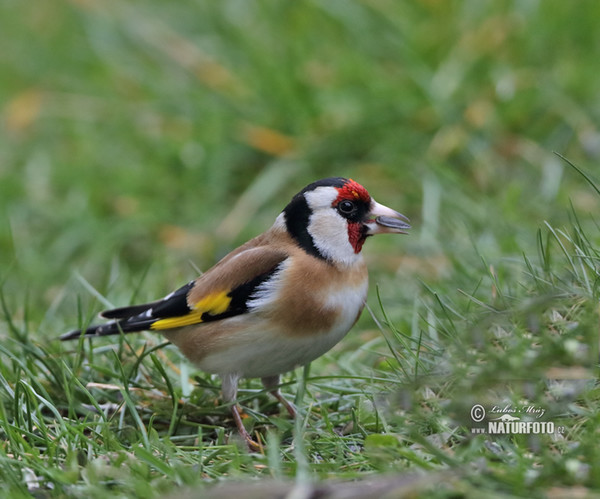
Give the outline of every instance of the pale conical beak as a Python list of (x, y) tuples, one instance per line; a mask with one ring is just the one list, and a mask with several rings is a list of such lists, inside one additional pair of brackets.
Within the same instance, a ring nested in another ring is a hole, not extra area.
[(379, 203), (372, 199), (371, 202), (371, 208), (369, 212), (369, 217), (375, 217), (369, 220), (364, 224), (367, 228), (367, 235), (372, 235), (386, 233), (390, 233), (407, 234), (406, 230), (410, 229), (409, 219), (400, 213)]

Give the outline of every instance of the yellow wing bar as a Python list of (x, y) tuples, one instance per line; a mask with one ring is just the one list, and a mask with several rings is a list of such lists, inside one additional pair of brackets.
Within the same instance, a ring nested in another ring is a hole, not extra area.
[(196, 303), (191, 311), (187, 314), (182, 316), (160, 319), (155, 322), (151, 325), (151, 330), (161, 330), (175, 328), (196, 324), (202, 322), (202, 315), (206, 313), (213, 315), (217, 315), (225, 312), (229, 307), (231, 300), (231, 296), (228, 296), (228, 291), (221, 291), (212, 293), (204, 297)]

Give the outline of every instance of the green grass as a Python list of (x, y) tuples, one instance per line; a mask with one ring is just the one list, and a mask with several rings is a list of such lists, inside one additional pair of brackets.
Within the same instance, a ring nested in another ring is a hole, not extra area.
[[(600, 105), (597, 98), (600, 6), (595, 2), (368, 1), (242, 2), (91, 2), (5, 2), (0, 8), (0, 353), (0, 487), (3, 497), (155, 497), (226, 491), (240, 481), (275, 487), (271, 479), (319, 485), (370, 478), (381, 484), (405, 476), (404, 493), (440, 497), (551, 497), (600, 494), (598, 350), (600, 253), (599, 210)], [(294, 193), (314, 179), (335, 175), (351, 176), (365, 185), (377, 200), (411, 216), (414, 228), (409, 237), (377, 237), (364, 246), (372, 280), (368, 309), (348, 337), (309, 368), (284, 376), (282, 390), (300, 406), (300, 418), (292, 422), (255, 380), (243, 381), (240, 394), (249, 430), (257, 430), (265, 441), (265, 454), (248, 454), (235, 438), (229, 411), (220, 399), (218, 381), (186, 365), (174, 347), (152, 334), (61, 344), (55, 339), (66, 330), (89, 323), (103, 307), (158, 298), (190, 279), (240, 243), (266, 229)], [(474, 404), (503, 406), (544, 408), (542, 419), (565, 429), (558, 435), (477, 435), (469, 413)]]

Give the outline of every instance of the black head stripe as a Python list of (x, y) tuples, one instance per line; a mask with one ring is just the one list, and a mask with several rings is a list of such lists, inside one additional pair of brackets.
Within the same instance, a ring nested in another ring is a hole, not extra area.
[[(304, 194), (319, 187), (334, 187), (340, 189), (348, 182), (348, 179), (341, 177), (331, 177), (316, 181), (308, 185), (297, 194), (293, 198), (283, 211), (285, 216), (286, 226), (289, 233), (299, 245), (308, 253), (320, 259), (327, 260), (315, 245), (312, 237), (308, 231), (309, 220), (311, 212)], [(363, 209), (356, 216), (364, 216)]]
[(308, 253), (320, 259), (326, 259), (320, 252), (315, 245), (312, 237), (308, 231), (309, 219), (311, 212), (304, 194), (316, 182), (306, 188), (294, 197), (284, 210), (285, 219), (287, 231), (298, 244), (302, 248)]
[(316, 181), (310, 184), (303, 189), (295, 196), (299, 196), (309, 191), (314, 190), (319, 187), (329, 187), (342, 188), (348, 181), (348, 179), (341, 177), (331, 177)]

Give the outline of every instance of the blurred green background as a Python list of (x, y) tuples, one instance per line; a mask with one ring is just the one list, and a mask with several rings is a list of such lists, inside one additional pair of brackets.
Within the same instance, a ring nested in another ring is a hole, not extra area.
[[(414, 227), (409, 237), (376, 237), (364, 246), (373, 285), (368, 303), (377, 310), (376, 283), (390, 323), (409, 331), (443, 331), (446, 309), (433, 311), (433, 304), (465, 300), (465, 294), (494, 302), (508, 288), (514, 303), (541, 283), (523, 282), (523, 254), (545, 268), (550, 265), (537, 231), (572, 225), (575, 213), (589, 233), (589, 267), (597, 266), (597, 224), (600, 197), (555, 151), (598, 179), (600, 150), (600, 3), (594, 0), (571, 2), (555, 0), (427, 0), (187, 1), (181, 2), (90, 0), (3, 1), (0, 6), (0, 283), (5, 314), (16, 324), (25, 324), (35, 341), (47, 342), (107, 306), (157, 298), (186, 282), (242, 242), (268, 228), (293, 194), (319, 177), (350, 176), (366, 186), (375, 199), (410, 216)], [(571, 331), (567, 310), (586, 311), (579, 323), (597, 333), (597, 274), (582, 295), (578, 272), (557, 268), (557, 275), (575, 275), (576, 292), (565, 283), (565, 296), (578, 296), (553, 315), (548, 330)], [(500, 366), (533, 375), (547, 368), (555, 350), (544, 350), (549, 360), (527, 367), (530, 328), (522, 334), (515, 358), (503, 349), (480, 355), (481, 365), (489, 361), (486, 382)], [(371, 318), (364, 313), (358, 329), (336, 351), (348, 352), (377, 335)], [(494, 331), (527, 322), (519, 313), (514, 320), (480, 326)], [(481, 337), (465, 335), (458, 342), (464, 352)], [(530, 463), (523, 465), (521, 487), (529, 480)], [(0, 339), (10, 335), (8, 323), (0, 323)], [(548, 476), (559, 476), (561, 467), (548, 467)]]
[(365, 184), (376, 199), (408, 214), (415, 222), (410, 240), (383, 241), (386, 251), (366, 247), (385, 266), (383, 252), (416, 255), (406, 266), (423, 270), (434, 278), (447, 269), (442, 259), (423, 261), (423, 251), (482, 244), (495, 254), (513, 252), (533, 241), (532, 227), (566, 216), (569, 200), (586, 213), (598, 210), (598, 201), (552, 152), (557, 151), (582, 167), (594, 171), (600, 152), (599, 31), (600, 6), (597, 2), (419, 1), (322, 1), (122, 2), (85, 0), (49, 2), (4, 2), (1, 15), (0, 98), (2, 117), (0, 180), (0, 234), (1, 276), (9, 296), (28, 288), (31, 303), (47, 309), (75, 270), (104, 291), (111, 266), (122, 263), (139, 274), (149, 265), (173, 286), (192, 273), (187, 258), (204, 270), (226, 251), (267, 227), (292, 194), (317, 177), (348, 175)]

